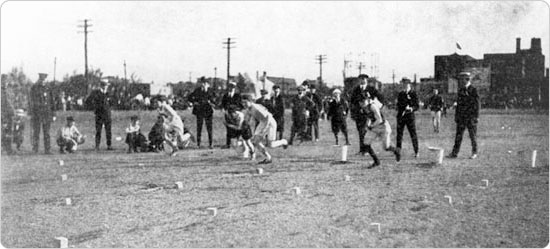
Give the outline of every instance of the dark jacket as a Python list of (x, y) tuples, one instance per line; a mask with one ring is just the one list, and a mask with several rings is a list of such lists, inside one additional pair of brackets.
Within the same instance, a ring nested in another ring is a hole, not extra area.
[(243, 108), (241, 100), (241, 96), (239, 93), (235, 92), (232, 97), (229, 97), (229, 93), (227, 92), (222, 96), (222, 100), (221, 107), (225, 110), (226, 110), (230, 107), (229, 106), (233, 105), (237, 107), (237, 111), (238, 110), (244, 109)]
[(340, 101), (336, 101), (336, 99), (331, 99), (329, 103), (328, 104), (328, 110), (327, 114), (328, 118), (329, 119), (334, 122), (340, 122), (345, 120), (348, 112), (349, 112), (349, 107), (348, 103), (345, 99), (341, 98), (340, 97)]
[(212, 105), (215, 104), (215, 100), (216, 96), (212, 88), (210, 88), (205, 92), (202, 87), (198, 87), (188, 97), (189, 101), (193, 103), (194, 107), (193, 108), (192, 114), (199, 116), (210, 116), (213, 114), (213, 110)]
[(86, 103), (89, 107), (93, 109), (95, 114), (98, 115), (110, 115), (111, 107), (113, 100), (112, 96), (110, 95), (108, 91), (105, 93), (98, 89), (93, 91), (92, 91), (90, 95), (86, 101)]
[(312, 114), (311, 113), (312, 118), (319, 117), (319, 115), (323, 108), (322, 103), (322, 98), (316, 93), (309, 93), (308, 97), (311, 99), (314, 104), (314, 106)]
[(476, 88), (470, 85), (468, 88), (463, 87), (459, 89), (458, 94), (457, 101), (457, 105), (455, 115), (455, 122), (466, 122), (475, 119), (477, 120), (479, 116), (480, 104), (480, 99), (478, 94)]
[(305, 114), (306, 110), (310, 112), (311, 114), (311, 110), (314, 108), (314, 104), (308, 97), (304, 96), (300, 98), (298, 95), (292, 98), (292, 114), (293, 120), (298, 121), (305, 121)]
[[(417, 96), (415, 92), (411, 90), (408, 93), (404, 91), (399, 92), (397, 100), (397, 116), (398, 118), (403, 117), (408, 115), (412, 115), (414, 118), (414, 112), (418, 110), (419, 108), (419, 102)], [(414, 111), (408, 111), (404, 114), (405, 110), (407, 106), (412, 107)]]
[(54, 97), (53, 93), (49, 86), (42, 84), (35, 84), (30, 88), (29, 108), (31, 116), (35, 116), (41, 117), (47, 119), (51, 119), (54, 115), (55, 110)]
[(428, 106), (431, 111), (439, 111), (443, 110), (444, 104), (443, 97), (442, 99), (441, 95), (434, 95), (429, 99), (428, 104)]
[(256, 104), (259, 104), (265, 107), (269, 112), (273, 114), (273, 107), (271, 103), (271, 101), (272, 100), (268, 99), (265, 100), (261, 97), (256, 100)]
[(281, 94), (278, 95), (280, 96), (275, 97), (274, 95), (271, 99), (273, 108), (273, 117), (277, 120), (281, 118), (284, 118), (284, 110), (285, 112), (284, 100)]

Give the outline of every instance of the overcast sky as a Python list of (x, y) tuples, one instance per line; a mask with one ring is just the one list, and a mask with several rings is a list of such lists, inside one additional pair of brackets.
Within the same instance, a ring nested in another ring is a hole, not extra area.
[[(54, 58), (57, 57), (56, 79), (61, 79), (64, 74), (84, 73), (84, 38), (77, 27), (79, 20), (91, 19), (91, 32), (88, 37), (88, 58), (90, 67), (101, 69), (105, 75), (124, 76), (123, 61), (127, 62), (127, 74), (135, 73), (145, 82), (161, 83), (183, 81), (201, 76), (214, 76), (214, 67), (218, 68), (218, 77), (225, 78), (227, 53), (222, 44), (227, 37), (236, 37), (235, 49), (231, 49), (231, 73), (248, 72), (251, 76), (266, 70), (269, 76), (290, 77), (300, 82), (306, 79), (315, 79), (320, 72), (315, 60), (316, 55), (325, 54), (328, 62), (323, 65), (323, 79), (329, 83), (342, 84), (342, 73), (345, 57), (353, 61), (347, 73), (358, 75), (357, 62), (364, 62), (367, 67), (362, 71), (371, 74), (372, 54), (377, 52), (379, 77), (383, 82), (392, 82), (392, 69), (396, 74), (396, 79), (403, 77), (428, 77), (434, 74), (434, 56), (454, 53), (467, 54), (480, 59), (484, 53), (511, 53), (515, 51), (516, 37), (522, 37), (522, 49), (529, 49), (531, 37), (541, 38), (546, 67), (550, 64), (548, 59), (550, 22), (548, 5), (543, 1), (471, 2), (445, 2), (441, 1), (407, 2), (366, 2), (362, 1), (344, 2), (331, 1), (313, 2), (220, 2), (132, 1), (110, 2), (105, 1), (57, 2), (43, 1), (3, 2), (1, 10), (1, 73), (8, 73), (12, 67), (22, 66), (25, 73), (34, 81), (38, 72), (48, 73), (51, 81), (54, 70)], [(462, 50), (456, 50), (456, 41), (462, 46)]]

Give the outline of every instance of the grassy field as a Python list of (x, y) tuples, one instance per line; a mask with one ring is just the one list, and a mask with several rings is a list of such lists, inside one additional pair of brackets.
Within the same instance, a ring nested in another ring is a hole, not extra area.
[[(454, 112), (442, 119), (442, 133), (432, 134), (429, 113), (424, 110), (416, 115), (421, 157), (414, 159), (409, 136), (406, 131), (401, 162), (396, 163), (392, 154), (382, 151), (380, 145), (376, 146), (383, 165), (373, 169), (365, 169), (372, 159), (356, 155), (358, 141), (354, 121), (348, 120), (351, 142), (348, 164), (338, 164), (341, 149), (335, 146), (328, 121), (320, 121), (322, 136), (318, 143), (309, 142), (286, 149), (273, 149), (274, 163), (264, 167), (265, 174), (256, 174), (257, 163), (237, 158), (235, 150), (189, 148), (173, 157), (155, 153), (125, 154), (125, 143), (113, 141), (116, 151), (93, 151), (93, 114), (89, 112), (61, 114), (52, 131), (52, 136), (68, 115), (74, 115), (81, 132), (88, 135), (88, 140), (77, 154), (59, 155), (55, 146), (54, 155), (32, 155), (27, 135), (21, 154), (1, 157), (1, 242), (4, 247), (53, 247), (55, 237), (61, 236), (69, 238), (69, 247), (390, 247), (546, 247), (549, 237), (548, 114), (518, 111), (507, 112), (483, 110), (478, 130), (479, 158), (470, 161), (470, 142), (466, 133), (459, 159), (445, 159), (441, 167), (431, 164), (434, 158), (426, 146), (436, 146), (451, 150), (454, 139)], [(113, 134), (122, 137), (130, 116), (137, 112), (115, 112)], [(225, 133), (220, 113), (216, 112), (214, 127), (216, 145), (225, 144)], [(155, 118), (155, 112), (139, 112), (144, 132), (148, 132)], [(195, 118), (188, 111), (180, 112), (191, 131), (195, 131)], [(533, 149), (538, 150), (537, 167), (530, 167), (530, 156)], [(392, 138), (395, 144), (395, 113), (388, 115), (394, 131)], [(218, 209), (216, 217), (208, 214), (210, 206)], [(175, 181), (183, 181), (183, 189), (175, 189)], [(63, 205), (65, 198), (72, 198), (72, 206)], [(291, 192), (294, 187), (300, 187), (301, 195)], [(61, 182), (60, 174), (68, 174), (68, 180)], [(289, 134), (290, 122), (287, 117), (286, 138)], [(344, 181), (347, 174), (351, 181)]]

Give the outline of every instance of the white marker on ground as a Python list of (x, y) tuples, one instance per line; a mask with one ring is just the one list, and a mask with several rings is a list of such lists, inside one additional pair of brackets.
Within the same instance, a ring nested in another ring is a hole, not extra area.
[(213, 207), (209, 208), (207, 208), (209, 214), (213, 216), (216, 216), (217, 214), (217, 208)]
[(263, 174), (264, 172), (265, 171), (261, 168), (257, 168), (256, 170), (257, 174)]
[(55, 237), (55, 247), (58, 248), (68, 248), (68, 239), (64, 237)]
[(533, 150), (532, 154), (531, 167), (536, 167), (536, 160), (537, 154), (537, 150)]
[(345, 175), (345, 181), (351, 181), (351, 177), (349, 175)]
[(348, 147), (349, 146), (346, 145), (342, 146), (341, 159), (342, 162), (347, 162), (347, 157)]
[(299, 187), (294, 187), (293, 189), (296, 195), (300, 195), (301, 193), (301, 191)]
[(489, 186), (489, 182), (488, 179), (483, 179), (482, 182), (485, 182), (485, 187), (488, 187)]
[(381, 232), (380, 223), (372, 223), (369, 225), (373, 226), (377, 226), (377, 229), (379, 233)]
[(451, 206), (452, 204), (452, 197), (448, 195), (443, 196), (446, 198), (448, 198), (448, 201)]
[(66, 198), (65, 200), (65, 204), (68, 206), (72, 205), (72, 201), (71, 198)]
[(68, 177), (66, 174), (62, 174), (61, 176), (61, 180), (64, 181), (65, 181), (69, 178)]
[(177, 189), (183, 189), (183, 183), (180, 181), (176, 182), (175, 182)]
[(59, 162), (58, 162), (60, 166), (64, 166), (64, 161), (63, 160), (59, 160)]

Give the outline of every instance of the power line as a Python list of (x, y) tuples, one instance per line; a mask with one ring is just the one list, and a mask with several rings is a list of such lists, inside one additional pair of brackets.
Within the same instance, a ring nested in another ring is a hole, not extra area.
[(321, 84), (323, 83), (322, 76), (322, 64), (326, 63), (326, 59), (327, 61), (326, 55), (320, 55), (322, 54), (316, 56), (318, 57), (315, 58), (316, 62), (317, 65), (318, 63), (320, 67), (319, 80), (319, 84)]
[(236, 38), (232, 38), (228, 37), (227, 39), (228, 40), (221, 43), (225, 45), (224, 48), (225, 49), (227, 49), (227, 83), (229, 83), (230, 73), (230, 50), (233, 48), (237, 48), (231, 45), (235, 44), (235, 42), (230, 40), (234, 39)]
[(85, 78), (87, 82), (88, 80), (88, 64), (87, 45), (87, 39), (88, 33), (93, 32), (87, 29), (93, 25), (89, 24), (90, 19), (83, 19), (85, 20), (81, 20), (85, 24), (81, 25), (79, 25), (76, 27), (83, 28), (83, 31), (79, 31), (78, 33), (84, 33), (84, 50), (85, 68)]

